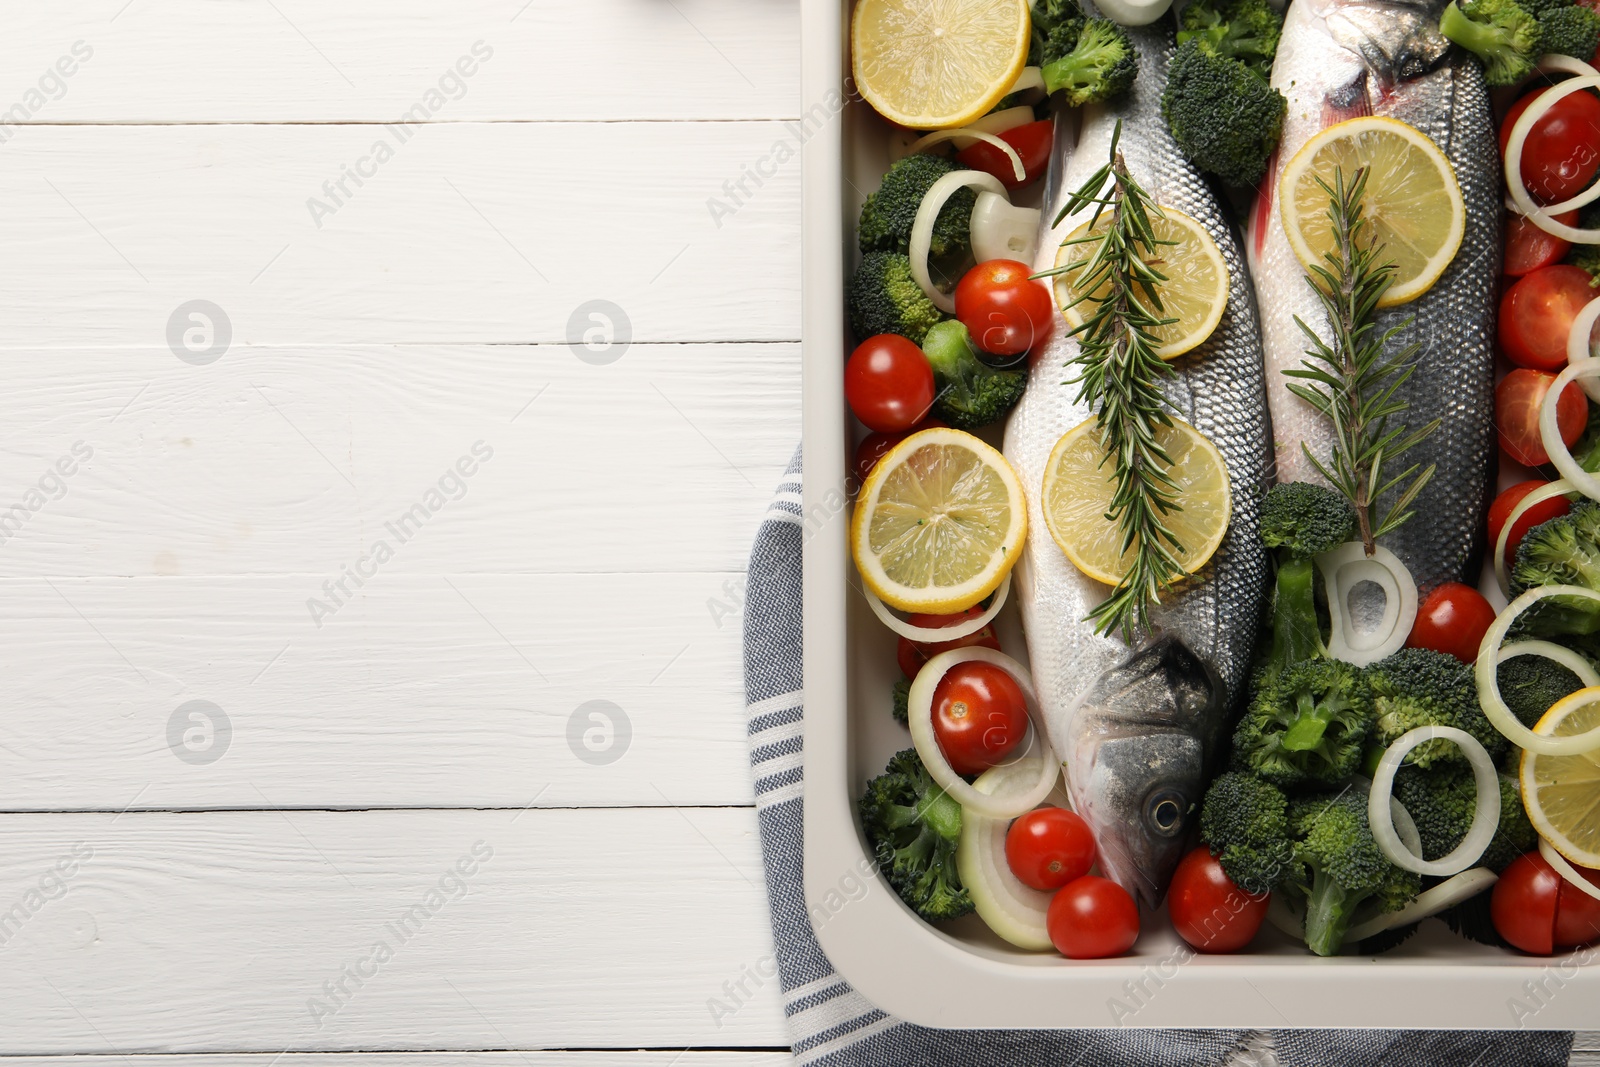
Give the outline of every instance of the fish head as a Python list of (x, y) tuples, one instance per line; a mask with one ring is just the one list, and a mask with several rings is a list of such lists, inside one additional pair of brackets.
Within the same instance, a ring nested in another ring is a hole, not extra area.
[(1075, 760), (1068, 770), (1074, 806), (1094, 831), (1103, 872), (1149, 908), (1159, 906), (1176, 865), (1189, 846), (1226, 723), (1227, 705), (1224, 689), (1211, 667), (1177, 638), (1169, 635), (1149, 640), (1097, 679), (1073, 714)]
[(1387, 100), (1410, 83), (1449, 65), (1450, 42), (1437, 31), (1438, 18), (1444, 0), (1299, 0), (1293, 5), (1274, 67), (1296, 72), (1289, 82), (1318, 86), (1327, 108), (1326, 123), (1373, 113), (1374, 104)]

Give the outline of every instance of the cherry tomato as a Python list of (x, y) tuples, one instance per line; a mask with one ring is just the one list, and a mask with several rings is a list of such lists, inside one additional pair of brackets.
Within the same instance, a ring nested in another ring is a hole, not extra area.
[[(1600, 901), (1563, 879), (1559, 892), (1554, 927), (1554, 946), (1564, 948), (1586, 944), (1600, 937)], [(1591, 884), (1600, 886), (1600, 872), (1574, 865), (1574, 869)]]
[[(1530, 193), (1537, 199), (1546, 203), (1567, 199), (1588, 185), (1600, 166), (1600, 100), (1585, 91), (1567, 96), (1553, 106), (1530, 131), (1525, 141), (1521, 164), (1521, 176)], [(1540, 93), (1530, 93), (1513, 104), (1500, 128), (1500, 148), (1504, 157), (1514, 123)]]
[[(975, 633), (948, 641), (932, 642), (914, 642), (904, 637), (898, 638), (897, 661), (906, 678), (914, 678), (923, 665), (935, 655), (958, 648), (978, 646), (1000, 651), (1000, 645), (992, 625), (986, 625)], [(983, 606), (976, 605), (956, 615), (937, 615), (917, 614), (909, 616), (907, 621), (910, 625), (927, 628), (943, 628), (974, 618), (983, 613)]]
[(945, 423), (935, 418), (927, 418), (908, 430), (895, 433), (872, 433), (863, 438), (856, 448), (854, 459), (854, 469), (856, 481), (852, 494), (858, 490), (881, 458), (909, 435), (930, 428), (945, 427)]
[(957, 160), (968, 168), (988, 172), (1002, 182), (1007, 189), (1014, 190), (1032, 183), (1043, 173), (1047, 166), (1052, 145), (1054, 124), (1053, 120), (1046, 119), (1018, 126), (997, 135), (1017, 152), (1023, 164), (1025, 175), (1022, 181), (1017, 180), (1012, 162), (999, 148), (981, 141), (957, 153)]
[(1250, 895), (1234, 884), (1207, 847), (1201, 846), (1190, 851), (1177, 866), (1168, 890), (1168, 909), (1175, 929), (1186, 942), (1202, 952), (1222, 953), (1233, 952), (1246, 947), (1257, 933), (1266, 915), (1270, 894)]
[[(1570, 249), (1570, 242), (1547, 233), (1522, 216), (1513, 213), (1508, 216), (1505, 234), (1504, 274), (1519, 277), (1560, 261)], [(1569, 226), (1577, 226), (1578, 211), (1571, 211), (1554, 216), (1555, 220)]]
[(852, 352), (845, 369), (845, 394), (850, 407), (860, 421), (870, 429), (882, 433), (894, 433), (909, 430), (927, 415), (935, 396), (934, 378), (931, 366), (920, 348), (907, 338), (893, 334), (879, 334), (864, 341)]
[(1507, 358), (1519, 367), (1558, 372), (1567, 364), (1567, 343), (1573, 320), (1581, 308), (1599, 295), (1590, 285), (1591, 277), (1585, 270), (1569, 264), (1558, 264), (1539, 269), (1518, 280), (1506, 290), (1501, 299), (1498, 323), (1498, 338)]
[(981, 263), (968, 270), (958, 284), (954, 294), (957, 318), (967, 327), (974, 344), (985, 351), (1001, 355), (1020, 355), (1048, 337), (1059, 314), (1049, 291), (1041, 282), (1029, 280), (1030, 269), (1019, 261), (998, 259)]
[(1096, 846), (1092, 832), (1085, 821), (1075, 813), (1059, 807), (1049, 806), (1028, 812), (1016, 819), (1008, 829), (1005, 841), (1005, 852), (1009, 869), (1024, 884), (1041, 891), (1055, 890), (1087, 874), (1095, 862)]
[[(1522, 540), (1533, 527), (1569, 512), (1571, 504), (1564, 496), (1556, 496), (1532, 506), (1518, 519), (1507, 538), (1506, 559), (1508, 565), (1514, 562), (1517, 548)], [(1551, 483), (1540, 480), (1528, 480), (1516, 484), (1501, 492), (1492, 503), (1488, 515), (1488, 533), (1490, 551), (1496, 545), (1507, 520), (1520, 502), (1531, 492)]]
[(965, 776), (976, 775), (1001, 762), (1024, 738), (1028, 724), (1025, 700), (1021, 689), (1007, 672), (989, 663), (970, 661), (953, 666), (939, 681), (932, 698), (932, 722), (935, 736), (946, 759), (957, 773)]
[(1074, 959), (1091, 959), (1118, 956), (1128, 951), (1136, 942), (1140, 930), (1138, 907), (1132, 897), (1119, 884), (1099, 876), (1087, 875), (1071, 882), (1056, 892), (1048, 908), (1046, 917), (1048, 936), (1061, 955)]
[[(1540, 408), (1556, 375), (1519, 367), (1507, 374), (1495, 388), (1495, 413), (1500, 445), (1513, 460), (1526, 466), (1540, 466), (1550, 461), (1539, 432)], [(1588, 401), (1576, 382), (1570, 382), (1563, 391), (1557, 403), (1557, 426), (1562, 441), (1570, 448), (1581, 436), (1587, 424)]]
[(1493, 887), (1490, 905), (1491, 919), (1501, 937), (1522, 951), (1536, 955), (1550, 955), (1553, 951), (1557, 907), (1562, 879), (1536, 851), (1520, 857), (1507, 867)]
[(1483, 637), (1497, 616), (1495, 610), (1477, 590), (1460, 582), (1447, 582), (1434, 589), (1421, 603), (1405, 647), (1427, 649), (1450, 654), (1466, 663), (1475, 663)]

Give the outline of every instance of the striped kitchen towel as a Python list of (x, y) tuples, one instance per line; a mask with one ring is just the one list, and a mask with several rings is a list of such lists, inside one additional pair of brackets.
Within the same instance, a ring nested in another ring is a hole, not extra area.
[(749, 744), (775, 944), (794, 1056), (800, 1063), (844, 1067), (992, 1067), (1045, 1064), (1073, 1067), (1121, 1067), (1125, 1065), (1268, 1067), (1360, 1067), (1430, 1065), (1552, 1067), (1566, 1063), (1573, 1036), (1567, 1032), (1282, 1030), (1270, 1032), (1136, 1029), (1019, 1031), (930, 1029), (905, 1022), (876, 1009), (837, 974), (817, 943), (804, 905), (802, 885), (802, 550), (801, 465), (797, 450), (761, 526), (750, 561), (744, 613), (744, 644)]

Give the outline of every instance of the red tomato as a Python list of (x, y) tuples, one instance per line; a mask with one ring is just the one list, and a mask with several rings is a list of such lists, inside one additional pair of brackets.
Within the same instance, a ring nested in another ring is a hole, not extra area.
[(1520, 857), (1507, 867), (1493, 887), (1490, 905), (1491, 919), (1499, 935), (1521, 951), (1536, 955), (1549, 955), (1553, 952), (1556, 915), (1562, 879), (1536, 851)]
[[(1518, 519), (1507, 538), (1506, 559), (1508, 565), (1514, 562), (1517, 548), (1522, 540), (1533, 527), (1569, 512), (1571, 504), (1564, 496), (1555, 496), (1531, 507)], [(1550, 483), (1540, 480), (1529, 480), (1515, 484), (1499, 494), (1491, 505), (1488, 515), (1489, 548), (1493, 551), (1507, 520), (1520, 502), (1531, 492)]]
[[(1516, 278), (1560, 261), (1571, 248), (1570, 242), (1547, 233), (1522, 216), (1513, 213), (1508, 216), (1505, 235), (1504, 273)], [(1555, 220), (1569, 226), (1577, 226), (1577, 210), (1554, 216)]]
[(1558, 372), (1567, 364), (1567, 342), (1573, 320), (1582, 307), (1599, 295), (1590, 285), (1591, 277), (1585, 270), (1568, 264), (1557, 264), (1539, 269), (1518, 280), (1506, 290), (1501, 299), (1498, 323), (1498, 338), (1507, 358), (1519, 367)]
[(1029, 279), (1030, 269), (1019, 261), (999, 259), (977, 264), (962, 277), (954, 293), (957, 317), (967, 328), (975, 345), (986, 351), (1000, 355), (1017, 355), (1026, 352), (1049, 336), (1058, 314), (1049, 290), (1042, 283)]
[[(1539, 433), (1539, 410), (1556, 375), (1541, 371), (1519, 368), (1506, 375), (1496, 387), (1495, 396), (1496, 423), (1501, 446), (1512, 459), (1526, 466), (1539, 466), (1550, 462)], [(1588, 401), (1576, 382), (1571, 382), (1563, 391), (1557, 403), (1557, 425), (1562, 441), (1570, 448), (1581, 436), (1587, 424)]]
[(944, 427), (946, 423), (934, 418), (929, 418), (920, 422), (909, 430), (893, 433), (870, 433), (857, 446), (854, 459), (855, 485), (851, 488), (852, 495), (857, 492), (880, 459), (910, 434), (931, 428)]
[(1052, 943), (1061, 954), (1071, 959), (1094, 959), (1122, 955), (1133, 946), (1140, 934), (1138, 906), (1128, 892), (1115, 882), (1097, 876), (1087, 875), (1071, 882), (1055, 893), (1047, 910), (1047, 930)]
[(1007, 831), (1005, 849), (1008, 866), (1013, 874), (1026, 885), (1041, 891), (1055, 890), (1087, 874), (1095, 862), (1096, 846), (1092, 832), (1085, 821), (1075, 813), (1059, 807), (1049, 806), (1030, 811), (1016, 819)]
[[(935, 655), (958, 648), (977, 646), (1000, 651), (1000, 645), (992, 625), (987, 625), (974, 633), (963, 637), (941, 642), (914, 642), (904, 637), (898, 638), (897, 661), (906, 678), (914, 678), (924, 664)], [(941, 628), (954, 625), (982, 614), (984, 609), (980, 604), (954, 615), (938, 615), (916, 614), (906, 618), (910, 625), (927, 628)]]
[[(1536, 198), (1546, 203), (1567, 199), (1588, 185), (1600, 166), (1600, 100), (1586, 92), (1578, 92), (1567, 96), (1553, 106), (1533, 128), (1525, 141), (1521, 164), (1521, 176), (1530, 193)], [(1500, 148), (1504, 157), (1512, 128), (1518, 118), (1540, 93), (1530, 93), (1513, 104), (1500, 128)]]
[(986, 143), (978, 142), (960, 151), (956, 159), (969, 168), (988, 172), (999, 180), (1010, 190), (1018, 189), (1035, 181), (1046, 169), (1052, 145), (1054, 121), (1047, 119), (1018, 126), (997, 135), (1017, 152), (1024, 166), (1025, 178), (1021, 181), (1016, 180), (1012, 162), (999, 148)]
[(1447, 582), (1434, 589), (1421, 604), (1405, 646), (1412, 648), (1422, 648), (1450, 654), (1468, 664), (1476, 661), (1483, 637), (1495, 619), (1496, 611), (1476, 589), (1459, 582)]
[(852, 352), (845, 369), (845, 394), (850, 407), (858, 419), (870, 429), (882, 433), (894, 433), (909, 430), (927, 415), (935, 396), (934, 376), (929, 362), (919, 347), (907, 338), (893, 334), (879, 334), (864, 341)]
[(1168, 909), (1175, 929), (1186, 942), (1202, 952), (1223, 953), (1238, 951), (1250, 944), (1263, 922), (1271, 895), (1251, 896), (1234, 884), (1207, 847), (1201, 846), (1189, 852), (1178, 864), (1168, 890)]
[[(1600, 934), (1600, 901), (1563, 879), (1559, 892), (1554, 927), (1554, 943), (1556, 947), (1574, 947), (1594, 941)], [(1591, 884), (1600, 886), (1600, 872), (1574, 865), (1574, 869)]]
[(953, 666), (939, 681), (932, 698), (932, 722), (935, 736), (946, 759), (957, 773), (965, 776), (976, 775), (1001, 762), (1025, 737), (1028, 719), (1024, 695), (1014, 679), (1002, 669), (987, 663), (970, 661)]

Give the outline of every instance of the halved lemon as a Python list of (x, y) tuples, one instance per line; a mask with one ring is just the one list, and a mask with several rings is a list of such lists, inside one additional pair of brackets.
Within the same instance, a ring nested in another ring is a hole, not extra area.
[(883, 117), (909, 128), (933, 129), (963, 126), (987, 112), (1012, 88), (1026, 63), (1031, 25), (1027, 0), (858, 0), (852, 19), (852, 67), (857, 90)]
[[(1157, 240), (1177, 242), (1156, 248), (1152, 265), (1168, 278), (1156, 289), (1164, 307), (1160, 317), (1178, 320), (1151, 330), (1160, 343), (1156, 354), (1168, 361), (1201, 345), (1218, 326), (1227, 304), (1230, 276), (1219, 247), (1197, 220), (1175, 209), (1162, 207), (1163, 217), (1152, 216), (1151, 223)], [(1104, 285), (1086, 302), (1071, 306), (1082, 294), (1076, 283), (1079, 272), (1054, 275), (1054, 294), (1070, 326), (1079, 327), (1087, 312), (1092, 313), (1094, 299), (1104, 292)], [(1055, 265), (1062, 266), (1088, 258), (1092, 253), (1092, 243), (1070, 243), (1091, 233), (1087, 222), (1075, 229), (1059, 248)], [(1103, 234), (1110, 222), (1104, 216), (1094, 230)]]
[(1405, 303), (1430, 289), (1455, 257), (1464, 235), (1465, 213), (1461, 191), (1450, 162), (1434, 142), (1415, 127), (1388, 117), (1369, 116), (1340, 122), (1313, 136), (1285, 166), (1278, 190), (1284, 225), (1292, 248), (1303, 265), (1327, 265), (1323, 255), (1333, 248), (1328, 195), (1314, 180), (1319, 177), (1334, 187), (1336, 172), (1342, 172), (1347, 184), (1360, 166), (1370, 168), (1363, 204), (1370, 237), (1383, 245), (1384, 257), (1397, 265), (1393, 283), (1378, 305), (1384, 307)]
[(865, 585), (885, 603), (901, 611), (946, 614), (964, 611), (995, 590), (1021, 554), (1026, 534), (1026, 504), (1020, 481), (1000, 453), (971, 434), (948, 428), (935, 428), (912, 434), (883, 457), (869, 475), (859, 496), (851, 527), (852, 553)]
[[(1524, 804), (1535, 830), (1568, 860), (1583, 867), (1600, 867), (1600, 750), (1571, 756), (1550, 756), (1526, 750), (1522, 757), (1520, 775)], [(1593, 688), (1574, 692), (1551, 707), (1533, 728), (1536, 734), (1547, 736), (1577, 735), (1600, 724), (1600, 697)]]
[[(1114, 490), (1113, 464), (1108, 460), (1095, 419), (1091, 418), (1065, 433), (1055, 445), (1046, 465), (1042, 489), (1042, 510), (1049, 533), (1071, 562), (1088, 576), (1111, 586), (1119, 582), (1128, 570), (1134, 549), (1120, 552), (1121, 529), (1107, 514)], [(1168, 472), (1180, 488), (1176, 499), (1182, 510), (1166, 515), (1165, 520), (1181, 547), (1176, 556), (1186, 573), (1194, 573), (1211, 558), (1227, 531), (1231, 510), (1231, 495), (1225, 462), (1208, 438), (1188, 424), (1175, 418), (1170, 426), (1157, 431), (1157, 440), (1173, 461)]]

